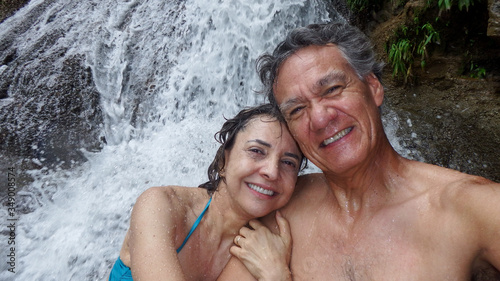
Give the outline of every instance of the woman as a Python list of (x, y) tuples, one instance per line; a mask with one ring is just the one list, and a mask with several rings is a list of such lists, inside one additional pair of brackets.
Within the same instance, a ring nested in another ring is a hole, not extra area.
[[(303, 161), (303, 156), (287, 128), (280, 114), (267, 104), (241, 111), (233, 119), (227, 120), (215, 138), (222, 144), (208, 170), (209, 181), (201, 185), (202, 189), (175, 186), (155, 187), (146, 190), (138, 199), (133, 209), (129, 228), (118, 259), (114, 266), (110, 275), (110, 280), (143, 280), (216, 280), (231, 256), (229, 249), (232, 245), (239, 230), (251, 220), (265, 215), (284, 206), (292, 195), (298, 174)], [(277, 212), (276, 219), (285, 236), (289, 235), (287, 231), (287, 222)], [(281, 249), (289, 254), (290, 244), (286, 243)], [(266, 273), (260, 273), (256, 278), (261, 278)], [(290, 237), (285, 237), (284, 241), (291, 241)]]

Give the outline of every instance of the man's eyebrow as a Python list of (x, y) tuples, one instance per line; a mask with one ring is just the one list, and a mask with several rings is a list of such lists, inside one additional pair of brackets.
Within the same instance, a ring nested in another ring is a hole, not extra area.
[(286, 101), (279, 106), (279, 110), (284, 114), (285, 113), (296, 104), (301, 102), (299, 101), (302, 99), (298, 98), (293, 98)]
[(332, 83), (332, 82), (339, 81), (343, 82), (346, 81), (346, 76), (345, 72), (337, 70), (333, 70), (321, 78), (315, 83), (314, 88), (316, 89), (320, 89), (326, 85), (328, 85)]
[[(345, 72), (338, 70), (332, 70), (327, 74), (322, 77), (314, 83), (313, 88), (315, 92), (314, 94), (319, 94), (320, 90), (324, 87), (336, 81), (340, 81), (344, 83), (347, 79)], [(292, 98), (286, 101), (279, 106), (280, 112), (285, 113), (296, 104), (301, 102), (301, 98), (299, 97), (295, 97), (297, 98)]]

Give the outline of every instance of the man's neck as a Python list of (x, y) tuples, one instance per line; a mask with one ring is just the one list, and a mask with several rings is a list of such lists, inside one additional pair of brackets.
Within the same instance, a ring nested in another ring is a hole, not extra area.
[(401, 186), (401, 181), (404, 180), (404, 174), (408, 160), (402, 157), (387, 143), (387, 145), (377, 150), (370, 159), (346, 172), (339, 174), (329, 173), (325, 173), (327, 182), (337, 201), (339, 207), (346, 216), (353, 218), (360, 216), (372, 214), (372, 213), (385, 205), (385, 204)]

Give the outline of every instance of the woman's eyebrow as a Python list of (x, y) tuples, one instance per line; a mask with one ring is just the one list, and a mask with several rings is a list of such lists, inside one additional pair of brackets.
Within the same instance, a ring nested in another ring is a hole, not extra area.
[[(272, 145), (262, 140), (258, 139), (253, 139), (255, 140), (251, 140), (247, 141), (247, 143), (252, 142), (256, 142), (267, 147), (272, 147)], [(297, 154), (289, 152), (285, 152), (284, 154), (289, 157), (291, 157), (300, 161), (300, 157)]]
[(252, 142), (256, 142), (267, 147), (271, 147), (271, 144), (268, 143), (264, 141), (259, 139), (254, 139), (256, 140), (251, 140), (247, 141), (247, 143)]
[(300, 157), (297, 155), (293, 153), (289, 152), (285, 152), (285, 155), (293, 158), (299, 161), (300, 161)]

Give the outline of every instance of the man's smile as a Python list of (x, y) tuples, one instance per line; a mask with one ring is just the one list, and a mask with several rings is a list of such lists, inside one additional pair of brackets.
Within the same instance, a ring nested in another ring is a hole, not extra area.
[(347, 128), (334, 135), (334, 136), (327, 139), (322, 142), (321, 147), (324, 147), (332, 143), (337, 141), (348, 134), (348, 133), (352, 131), (353, 127), (348, 127), (350, 128)]

